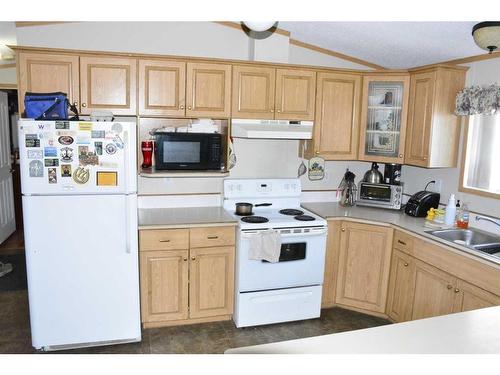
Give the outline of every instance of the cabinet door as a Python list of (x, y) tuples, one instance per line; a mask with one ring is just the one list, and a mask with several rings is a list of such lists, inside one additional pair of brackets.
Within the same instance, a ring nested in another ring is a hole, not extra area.
[(287, 69), (276, 69), (276, 107), (275, 118), (289, 120), (313, 120), (314, 118), (316, 83), (316, 74), (314, 71)]
[(334, 306), (335, 301), (335, 295), (336, 283), (338, 272), (338, 261), (340, 245), (340, 235), (342, 222), (337, 220), (330, 220), (328, 223), (328, 236), (326, 253), (325, 262), (324, 279), (322, 291), (322, 308)]
[(275, 95), (275, 68), (243, 66), (233, 66), (232, 114), (232, 118), (267, 119), (274, 119)]
[(407, 135), (406, 148), (406, 156), (405, 163), (424, 167), (428, 165), (432, 119), (434, 91), (436, 76), (436, 72), (413, 74), (411, 77)]
[(389, 285), (388, 300), (386, 312), (390, 318), (397, 322), (401, 322), (411, 320), (413, 295), (415, 280), (415, 259), (395, 249), (394, 248), (392, 256), (391, 269)]
[(136, 67), (137, 63), (136, 59), (99, 57), (80, 57), (80, 64), (81, 92), (81, 114), (89, 114), (94, 110), (108, 110), (112, 112), (116, 115), (136, 115), (137, 104), (136, 99), (137, 84)]
[(230, 116), (231, 74), (231, 65), (202, 63), (187, 63), (187, 72), (186, 103), (187, 107), (186, 114), (189, 117), (205, 117), (226, 118)]
[(409, 89), (409, 76), (364, 76), (363, 81), (363, 91), (359, 156), (360, 160), (402, 164), (404, 160), (404, 150), (406, 130), (406, 124)]
[(389, 277), (393, 229), (386, 227), (348, 222), (344, 222), (341, 231), (341, 240), (339, 260), (339, 273), (338, 277), (336, 303), (381, 313), (385, 312), (388, 282)]
[(456, 288), (456, 278), (440, 270), (421, 261), (417, 261), (416, 266), (415, 285), (413, 301), (412, 320), (426, 318), (436, 316), (449, 314), (453, 312), (455, 295), (454, 289)]
[(79, 105), (79, 56), (20, 52), (18, 56), (19, 60), (17, 66), (19, 70), (18, 74), (19, 82), (19, 90), (18, 94), (19, 102), (19, 110), (21, 114), (24, 110), (24, 98), (26, 92), (46, 93), (59, 92), (66, 93), (70, 102), (75, 103)]
[(500, 297), (473, 285), (459, 279), (455, 291), (456, 292), (455, 307), (454, 312), (460, 312), (495, 306), (500, 306)]
[(180, 250), (178, 251), (166, 251), (140, 252), (140, 259), (141, 308), (142, 322), (153, 322), (171, 320), (188, 319), (188, 250)]
[(154, 60), (139, 60), (139, 114), (147, 116), (169, 116), (184, 117), (185, 113), (185, 96), (186, 66), (186, 62)]
[(190, 309), (189, 318), (198, 318), (232, 314), (233, 310), (234, 292), (234, 247), (214, 247), (212, 248), (199, 248), (190, 250)]
[(361, 77), (358, 75), (336, 74), (330, 73), (318, 73), (316, 105), (316, 114), (314, 128), (313, 148), (315, 155), (319, 155), (328, 160), (355, 160), (357, 157), (357, 152), (359, 132), (359, 110), (361, 90)]

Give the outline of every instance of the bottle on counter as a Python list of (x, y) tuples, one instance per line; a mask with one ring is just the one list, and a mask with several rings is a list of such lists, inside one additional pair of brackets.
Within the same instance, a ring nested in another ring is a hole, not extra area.
[(457, 214), (456, 226), (459, 228), (463, 229), (467, 229), (468, 228), (469, 218), (470, 214), (469, 213), (468, 207), (466, 203), (463, 203), (458, 213)]
[(447, 225), (453, 225), (455, 224), (456, 206), (455, 195), (451, 193), (448, 203), (446, 207), (444, 224)]

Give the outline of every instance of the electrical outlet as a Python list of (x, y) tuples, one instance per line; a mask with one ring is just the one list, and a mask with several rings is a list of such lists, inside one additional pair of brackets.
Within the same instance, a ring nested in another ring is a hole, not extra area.
[(433, 187), (431, 184), (431, 188), (434, 192), (441, 193), (442, 187), (442, 179), (435, 179), (435, 184), (434, 182)]

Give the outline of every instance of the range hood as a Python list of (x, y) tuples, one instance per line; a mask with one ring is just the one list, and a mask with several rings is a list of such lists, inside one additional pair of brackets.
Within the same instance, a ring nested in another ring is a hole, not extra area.
[(313, 121), (298, 121), (276, 120), (241, 119), (232, 119), (231, 137), (242, 138), (265, 139), (312, 139)]

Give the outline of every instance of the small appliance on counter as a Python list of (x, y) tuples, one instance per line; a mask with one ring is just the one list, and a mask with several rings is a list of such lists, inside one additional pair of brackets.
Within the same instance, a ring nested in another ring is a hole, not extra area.
[(400, 210), (402, 204), (403, 184), (394, 185), (379, 183), (373, 183), (362, 181), (358, 183), (358, 194), (357, 205), (391, 209)]
[(440, 195), (439, 193), (427, 191), (423, 190), (425, 191), (420, 191), (411, 196), (406, 205), (405, 212), (408, 215), (416, 217), (424, 217), (427, 215), (427, 211), (431, 208), (438, 208), (439, 205)]
[(374, 162), (373, 161), (371, 169), (366, 172), (364, 176), (363, 181), (369, 183), (378, 184), (383, 182), (383, 177), (382, 173), (378, 170), (379, 168), (378, 163)]
[(386, 163), (384, 167), (384, 183), (394, 185), (399, 185), (401, 182), (401, 171), (402, 167), (401, 164), (387, 163)]

